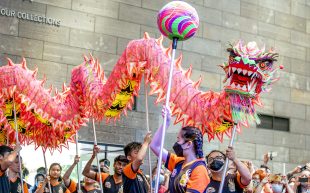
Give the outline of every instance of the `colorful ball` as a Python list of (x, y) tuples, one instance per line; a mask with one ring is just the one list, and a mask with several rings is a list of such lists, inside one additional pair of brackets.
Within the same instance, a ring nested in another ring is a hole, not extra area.
[(196, 11), (192, 6), (185, 2), (181, 1), (172, 1), (166, 5), (159, 11), (157, 19), (157, 23), (160, 30), (162, 34), (170, 39), (177, 38), (182, 41), (191, 38), (195, 34), (198, 29), (199, 23), (199, 19), (198, 15)]

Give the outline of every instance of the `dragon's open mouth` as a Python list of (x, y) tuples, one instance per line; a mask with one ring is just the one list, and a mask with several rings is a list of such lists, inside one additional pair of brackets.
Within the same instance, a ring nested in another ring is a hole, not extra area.
[(259, 73), (257, 72), (257, 68), (256, 66), (246, 65), (234, 64), (230, 64), (228, 70), (228, 83), (225, 89), (228, 91), (233, 92), (240, 92), (246, 94), (250, 94), (250, 95), (254, 94), (254, 92), (258, 83), (261, 82), (261, 77)]

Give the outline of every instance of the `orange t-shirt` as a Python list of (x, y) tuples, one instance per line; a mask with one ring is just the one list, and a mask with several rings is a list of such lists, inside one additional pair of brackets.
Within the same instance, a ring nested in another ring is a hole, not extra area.
[[(172, 172), (171, 175), (170, 179), (175, 181), (169, 183), (169, 189), (171, 193), (175, 192), (171, 189), (176, 189), (182, 187), (186, 189), (186, 191), (193, 192), (198, 192), (203, 193), (208, 185), (210, 181), (210, 178), (209, 178), (207, 169), (203, 158), (194, 160), (193, 161), (186, 164), (183, 164), (184, 160), (184, 157), (177, 157), (175, 154), (169, 153), (168, 156), (166, 163), (166, 168)], [(197, 164), (197, 166), (194, 165)]]
[[(102, 172), (100, 173), (102, 182), (104, 182), (109, 176), (109, 174), (108, 173), (104, 173)], [(98, 182), (100, 182), (100, 177), (98, 172), (97, 171), (96, 175), (95, 179), (96, 178), (95, 180)]]

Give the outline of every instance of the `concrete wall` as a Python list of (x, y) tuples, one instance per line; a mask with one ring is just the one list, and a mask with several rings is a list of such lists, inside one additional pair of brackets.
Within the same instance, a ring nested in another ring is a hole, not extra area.
[[(192, 79), (196, 81), (201, 73), (204, 78), (202, 85), (202, 90), (211, 89), (219, 91), (222, 87), (223, 73), (217, 65), (228, 59), (225, 50), (228, 42), (233, 42), (241, 38), (247, 41), (257, 41), (261, 46), (264, 42), (267, 48), (276, 47), (280, 54), (279, 63), (284, 65), (285, 70), (280, 72), (281, 80), (274, 85), (272, 93), (262, 95), (265, 108), (258, 110), (265, 114), (290, 118), (290, 132), (271, 131), (262, 129), (256, 129), (255, 125), (239, 134), (235, 145), (240, 158), (255, 160), (257, 164), (261, 162), (263, 153), (270, 151), (277, 151), (279, 155), (270, 163), (275, 172), (282, 171), (282, 162), (286, 163), (289, 169), (298, 164), (303, 164), (310, 160), (310, 12), (310, 0), (186, 0), (196, 8), (200, 17), (200, 27), (197, 35), (190, 40), (179, 44), (179, 51), (182, 51), (184, 60), (183, 66), (187, 68), (191, 62), (194, 68)], [(149, 32), (151, 36), (159, 37), (159, 32), (156, 26), (156, 19), (157, 11), (169, 1), (164, 0), (35, 0), (31, 3), (26, 0), (0, 0), (0, 6), (47, 16), (61, 20), (61, 26), (58, 27), (0, 16), (0, 64), (5, 65), (5, 57), (11, 57), (16, 63), (23, 55), (27, 60), (29, 67), (39, 66), (39, 78), (46, 74), (48, 79), (47, 85), (52, 84), (59, 88), (63, 82), (69, 82), (71, 69), (82, 62), (82, 54), (91, 53), (100, 59), (102, 66), (109, 74), (128, 41), (142, 37), (145, 31)], [(141, 95), (137, 102), (137, 111), (129, 112), (128, 118), (123, 118), (115, 124), (106, 125), (102, 122), (98, 130), (98, 139), (102, 142), (124, 144), (134, 140), (141, 141), (145, 132), (145, 115), (144, 92), (142, 88)], [(153, 105), (154, 97), (149, 97), (150, 117), (151, 128), (155, 129), (159, 125), (160, 109)], [(181, 126), (174, 126), (168, 130), (166, 147), (171, 148), (176, 139), (176, 133)], [(223, 145), (216, 141), (205, 144), (206, 153), (212, 149), (224, 149), (229, 141), (225, 139)], [(92, 129), (82, 128), (80, 137), (84, 140), (92, 140)], [(169, 45), (167, 39), (164, 45)]]

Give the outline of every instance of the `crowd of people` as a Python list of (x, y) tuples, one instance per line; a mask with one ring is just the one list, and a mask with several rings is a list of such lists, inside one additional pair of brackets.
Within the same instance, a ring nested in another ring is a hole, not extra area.
[[(152, 136), (150, 132), (145, 135), (143, 143), (135, 142), (131, 142), (124, 147), (124, 155), (119, 155), (114, 159), (113, 168), (113, 175), (110, 174), (109, 165), (109, 160), (100, 160), (100, 169), (92, 165), (99, 152), (99, 146), (94, 146), (92, 156), (83, 169), (82, 173), (84, 177), (83, 182), (79, 188), (79, 184), (70, 178), (72, 172), (79, 162), (80, 157), (76, 155), (71, 166), (61, 176), (62, 170), (62, 166), (58, 163), (52, 163), (47, 171), (43, 168), (38, 169), (38, 173), (35, 177), (35, 183), (31, 188), (26, 182), (21, 180), (20, 167), (22, 160), (18, 155), (21, 150), (21, 145), (16, 145), (14, 149), (4, 145), (0, 146), (0, 193), (22, 193), (20, 192), (44, 193), (52, 191), (52, 193), (75, 193), (79, 191), (85, 193), (98, 193), (102, 191), (105, 193), (151, 193), (151, 189), (154, 190), (157, 171), (160, 170), (159, 183), (158, 192), (163, 193), (167, 192), (172, 193), (218, 193), (224, 170), (225, 164), (225, 160), (229, 160), (228, 169), (224, 179), (223, 193), (310, 193), (310, 163), (303, 166), (298, 166), (293, 170), (285, 174), (277, 173), (272, 173), (268, 166), (268, 162), (270, 157), (267, 153), (264, 157), (264, 162), (261, 166), (257, 167), (250, 161), (242, 161), (237, 157), (233, 147), (228, 147), (224, 152), (217, 150), (213, 150), (207, 155), (203, 155), (203, 137), (200, 130), (192, 126), (183, 127), (178, 134), (173, 148), (174, 152), (170, 152), (164, 148), (162, 151), (162, 160), (164, 164), (161, 168), (154, 167), (151, 176), (146, 176), (141, 169), (148, 149), (150, 148), (157, 157), (161, 150), (160, 146), (162, 134), (164, 128), (162, 124)], [(166, 127), (170, 125), (170, 110), (164, 107), (163, 114), (167, 114)], [(103, 190), (100, 190), (99, 182), (101, 182)]]

